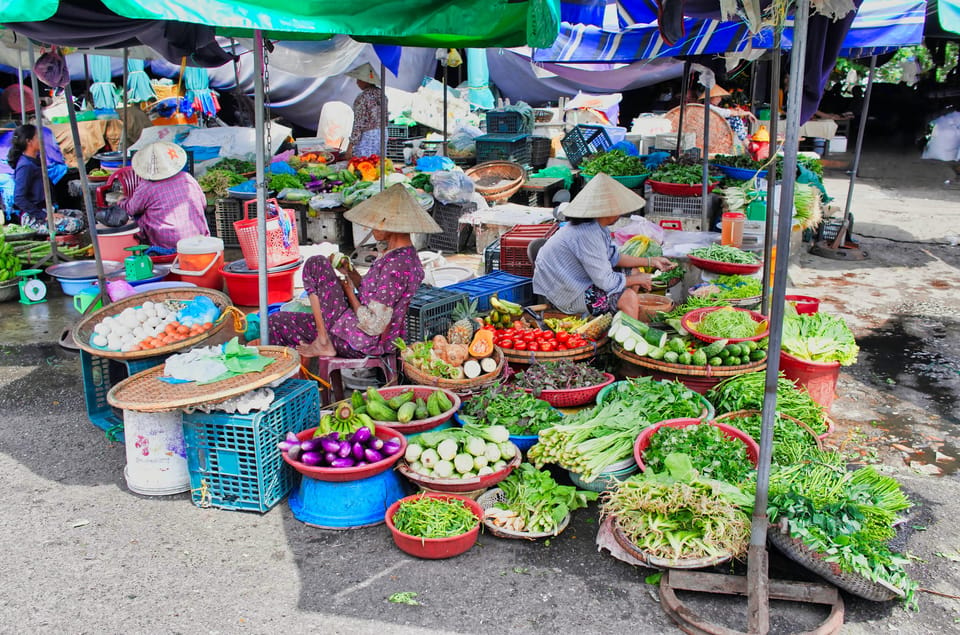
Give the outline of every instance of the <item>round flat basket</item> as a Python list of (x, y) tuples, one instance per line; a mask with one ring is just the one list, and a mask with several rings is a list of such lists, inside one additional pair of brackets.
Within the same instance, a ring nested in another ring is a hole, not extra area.
[[(542, 390), (538, 397), (556, 408), (571, 407), (579, 406), (593, 402), (600, 391), (614, 382), (616, 378), (613, 374), (604, 372), (605, 380), (597, 385), (579, 388), (552, 390)], [(525, 391), (532, 394), (533, 390), (528, 388), (524, 388)]]
[(729, 305), (735, 308), (739, 308), (751, 310), (755, 309), (761, 304), (761, 296), (752, 296), (752, 297), (732, 299), (725, 300)]
[(662, 373), (682, 376), (711, 377), (723, 378), (760, 370), (766, 368), (766, 359), (736, 366), (698, 366), (675, 364), (640, 356), (625, 350), (618, 344), (614, 343), (612, 347), (613, 354), (625, 361), (638, 366)]
[(874, 582), (858, 574), (839, 571), (835, 564), (825, 561), (820, 553), (811, 550), (801, 541), (783, 532), (778, 525), (772, 525), (768, 527), (767, 537), (769, 542), (775, 546), (787, 557), (822, 577), (831, 583), (853, 594), (868, 600), (882, 602), (905, 596), (904, 592), (899, 588)]
[(703, 270), (723, 274), (752, 274), (758, 272), (763, 266), (762, 261), (757, 263), (747, 264), (729, 263), (706, 259), (690, 255), (688, 256), (689, 262)]
[(759, 341), (769, 335), (768, 321), (767, 317), (757, 312), (744, 309), (735, 309), (738, 311), (742, 311), (748, 314), (756, 323), (765, 327), (763, 332), (753, 336), (744, 338), (722, 338), (708, 335), (699, 331), (698, 326), (701, 320), (708, 314), (724, 308), (725, 307), (703, 307), (705, 308), (695, 309), (685, 314), (681, 319), (681, 325), (693, 336), (703, 341), (710, 343), (725, 339), (729, 344), (750, 341)]
[(609, 340), (609, 336), (605, 335), (600, 339), (592, 344), (577, 348), (561, 351), (542, 352), (522, 351), (507, 348), (503, 350), (506, 360), (512, 364), (528, 365), (537, 362), (564, 360), (575, 361), (593, 358)]
[(756, 177), (756, 178), (765, 179), (768, 173), (767, 169), (757, 170), (746, 168), (741, 168), (711, 163), (710, 165), (717, 168), (727, 176), (734, 179), (743, 180), (750, 180)]
[(460, 380), (443, 378), (430, 375), (420, 369), (405, 361), (403, 363), (403, 373), (410, 382), (421, 385), (442, 388), (460, 394), (461, 391), (472, 391), (484, 388), (494, 382), (498, 380), (504, 369), (505, 359), (503, 352), (499, 347), (495, 347), (492, 355), (497, 365), (495, 370), (472, 379), (464, 379)]
[(280, 346), (258, 346), (258, 353), (275, 360), (262, 371), (235, 376), (218, 382), (200, 385), (195, 382), (172, 384), (160, 380), (165, 365), (160, 365), (138, 373), (116, 384), (107, 394), (107, 402), (114, 407), (141, 412), (162, 412), (209, 403), (217, 403), (291, 376), (298, 372), (300, 363), (299, 354), (293, 349)]
[[(565, 530), (571, 519), (572, 514), (568, 513), (553, 532), (534, 532), (516, 531), (496, 525), (489, 516), (485, 514), (482, 520), (486, 531), (500, 538), (533, 540), (552, 537), (558, 535)], [(477, 503), (486, 511), (506, 501), (502, 490), (497, 487), (489, 490), (477, 498)]]
[(699, 569), (714, 566), (728, 561), (733, 558), (733, 554), (729, 552), (710, 557), (691, 559), (674, 560), (657, 557), (641, 550), (626, 536), (615, 517), (612, 525), (614, 538), (619, 546), (625, 550), (628, 554), (650, 567), (661, 569)]
[(477, 165), (464, 171), (474, 182), (476, 191), (488, 202), (497, 202), (507, 200), (522, 187), (525, 177), (525, 169), (518, 164), (507, 161), (489, 161)]
[(522, 453), (515, 447), (515, 453), (513, 457), (502, 470), (481, 477), (479, 476), (467, 479), (441, 479), (425, 476), (411, 470), (409, 466), (405, 460), (400, 461), (396, 469), (410, 481), (424, 489), (437, 492), (456, 493), (472, 492), (489, 488), (495, 485), (507, 477), (522, 461)]
[(451, 402), (453, 407), (438, 415), (419, 420), (415, 420), (408, 423), (401, 423), (394, 421), (381, 421), (374, 419), (375, 425), (379, 428), (388, 428), (405, 435), (431, 430), (445, 423), (460, 409), (460, 397), (455, 393), (444, 388), (413, 385), (400, 385), (379, 388), (378, 392), (387, 400), (410, 390), (414, 391), (415, 399), (422, 399), (426, 401), (431, 394), (438, 390), (444, 393)]
[[(96, 356), (120, 360), (133, 360), (165, 355), (193, 347), (223, 330), (231, 321), (226, 309), (231, 305), (229, 297), (222, 292), (200, 287), (185, 287), (181, 288), (161, 289), (137, 294), (106, 306), (92, 313), (80, 322), (74, 330), (74, 338), (77, 345), (86, 352)], [(158, 303), (169, 301), (188, 302), (198, 296), (208, 297), (221, 311), (221, 315), (210, 329), (200, 334), (163, 347), (146, 350), (125, 352), (103, 349), (92, 345), (91, 340), (95, 327), (106, 318), (121, 313), (124, 309), (140, 307), (147, 301)]]

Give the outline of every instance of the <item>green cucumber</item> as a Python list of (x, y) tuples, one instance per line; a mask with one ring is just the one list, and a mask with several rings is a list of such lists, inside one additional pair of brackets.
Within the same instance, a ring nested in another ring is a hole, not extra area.
[(647, 356), (652, 359), (657, 360), (662, 360), (666, 352), (664, 349), (657, 347), (650, 347), (647, 352)]
[(709, 358), (716, 356), (722, 351), (729, 341), (725, 339), (721, 339), (711, 343), (703, 348), (705, 355)]
[(666, 351), (663, 356), (663, 361), (670, 363), (678, 363), (679, 356), (676, 352), (670, 351)]
[(765, 359), (767, 355), (765, 350), (758, 349), (751, 352), (749, 357), (751, 361), (761, 361)]
[(667, 349), (682, 354), (687, 351), (687, 345), (683, 338), (679, 337), (673, 337), (668, 341)]
[(688, 352), (684, 352), (679, 355), (678, 363), (685, 365), (692, 365), (692, 354)]
[(644, 339), (650, 344), (657, 347), (663, 348), (666, 346), (668, 339), (667, 333), (649, 326), (647, 330), (643, 335)]
[(708, 365), (713, 366), (722, 366), (724, 361), (721, 357), (716, 356), (711, 358), (708, 361)]
[(708, 359), (706, 354), (702, 348), (695, 351), (692, 356), (691, 364), (698, 366), (703, 366), (707, 365)]

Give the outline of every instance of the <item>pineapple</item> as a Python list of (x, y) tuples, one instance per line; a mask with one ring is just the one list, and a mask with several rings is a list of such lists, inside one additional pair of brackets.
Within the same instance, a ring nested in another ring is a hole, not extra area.
[(448, 328), (447, 337), (450, 344), (461, 344), (465, 346), (469, 346), (476, 332), (479, 328), (477, 307), (479, 302), (475, 299), (469, 302), (465, 299), (458, 302), (454, 307), (451, 314), (452, 319), (456, 321)]

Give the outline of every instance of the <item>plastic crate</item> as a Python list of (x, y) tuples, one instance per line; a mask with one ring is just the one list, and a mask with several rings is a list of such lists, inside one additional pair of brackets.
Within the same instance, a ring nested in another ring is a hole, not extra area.
[(548, 137), (543, 137), (533, 136), (530, 141), (531, 145), (531, 166), (538, 168), (545, 167), (551, 155), (552, 140)]
[[(233, 198), (223, 198), (215, 200), (215, 214), (216, 236), (223, 240), (225, 246), (232, 247), (239, 247), (239, 243), (234, 226), (234, 222), (244, 218), (241, 200)], [(252, 215), (255, 210), (251, 210)]]
[(529, 278), (533, 277), (534, 265), (530, 261), (527, 254), (529, 244), (536, 239), (547, 238), (552, 235), (559, 229), (559, 225), (550, 222), (550, 224), (528, 225), (516, 225), (501, 236), (499, 241), (500, 245), (500, 269), (508, 273)]
[(608, 150), (612, 145), (611, 140), (604, 127), (600, 126), (579, 124), (563, 137), (561, 143), (568, 160), (573, 167), (578, 167), (584, 158)]
[(679, 222), (683, 231), (709, 231), (709, 205), (706, 216), (703, 210), (702, 196), (674, 196), (655, 193), (651, 193), (647, 199), (644, 216), (649, 220), (667, 228), (675, 228), (675, 223)]
[(436, 202), (433, 209), (433, 216), (443, 231), (439, 233), (429, 234), (428, 241), (428, 249), (441, 251), (445, 253), (458, 253), (463, 245), (461, 245), (460, 219), (464, 214), (476, 211), (477, 203), (459, 203), (443, 204)]
[(494, 110), (486, 112), (486, 132), (489, 134), (526, 134), (531, 132), (530, 125), (526, 123), (523, 117), (519, 112), (510, 110)]
[(444, 287), (448, 290), (467, 294), (472, 302), (475, 298), (478, 302), (478, 311), (486, 311), (490, 309), (489, 298), (495, 293), (501, 299), (524, 305), (532, 304), (533, 298), (532, 279), (500, 271), (497, 271), (478, 278)]
[(122, 430), (123, 423), (122, 412), (111, 407), (107, 401), (107, 394), (112, 387), (127, 377), (165, 362), (165, 356), (123, 362), (93, 355), (81, 349), (81, 371), (87, 415), (93, 425), (106, 432), (112, 431), (113, 439), (123, 441)]
[(389, 124), (387, 127), (387, 137), (391, 139), (411, 139), (424, 136), (425, 130), (423, 126), (419, 124), (416, 124), (411, 126), (403, 125)]
[(312, 381), (289, 379), (274, 390), (275, 399), (267, 409), (245, 415), (195, 412), (183, 416), (186, 451), (191, 484), (191, 496), (195, 505), (203, 507), (210, 506), (226, 509), (266, 512), (289, 493), (295, 481), (295, 471), (284, 462), (277, 444), (285, 438), (288, 432), (297, 432), (316, 426), (320, 416), (320, 399), (317, 384)]
[(501, 251), (499, 238), (498, 238), (485, 247), (483, 252), (484, 262), (484, 273), (488, 274), (494, 271), (500, 270), (500, 257)]
[(415, 138), (393, 139), (388, 139), (387, 146), (386, 156), (393, 161), (398, 162), (404, 162), (404, 152), (405, 148), (412, 148), (412, 143), (425, 137), (413, 137)]
[(408, 310), (405, 323), (406, 329), (405, 342), (427, 341), (437, 334), (445, 334), (452, 322), (451, 314), (455, 305), (468, 297), (465, 293), (458, 292), (426, 285), (422, 285), (415, 295)]
[(485, 134), (475, 138), (476, 149), (477, 153), (476, 159), (477, 163), (497, 160), (508, 161), (522, 165), (529, 165), (531, 160), (531, 154), (530, 135), (524, 134)]

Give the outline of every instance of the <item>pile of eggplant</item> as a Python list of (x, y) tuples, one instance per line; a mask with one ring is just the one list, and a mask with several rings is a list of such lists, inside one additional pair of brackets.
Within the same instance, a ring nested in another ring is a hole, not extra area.
[(393, 439), (385, 441), (377, 437), (366, 427), (361, 427), (354, 432), (345, 434), (336, 431), (301, 441), (294, 433), (289, 433), (285, 440), (278, 444), (279, 449), (287, 454), (290, 459), (312, 467), (339, 468), (348, 468), (359, 467), (378, 462), (398, 453), (402, 443)]

